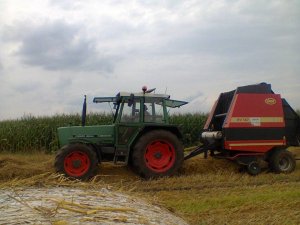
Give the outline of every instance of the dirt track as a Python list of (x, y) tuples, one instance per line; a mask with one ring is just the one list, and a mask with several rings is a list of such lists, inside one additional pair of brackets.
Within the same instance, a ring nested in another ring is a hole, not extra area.
[(52, 188), (31, 188), (10, 190), (2, 189), (0, 193), (0, 224), (51, 224), (55, 225), (78, 224), (159, 224), (165, 224), (169, 225), (173, 224), (180, 225), (188, 224), (181, 219), (175, 216), (166, 210), (129, 196), (111, 191), (105, 188), (98, 190), (87, 190), (72, 188), (54, 187)]

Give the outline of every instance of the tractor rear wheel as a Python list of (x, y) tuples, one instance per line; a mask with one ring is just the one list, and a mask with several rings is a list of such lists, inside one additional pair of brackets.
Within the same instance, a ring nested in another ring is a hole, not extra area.
[(142, 136), (135, 145), (131, 157), (131, 161), (134, 172), (147, 179), (150, 178), (156, 178), (158, 177), (175, 175), (177, 173), (183, 162), (183, 149), (182, 145), (177, 136), (172, 133), (168, 131), (162, 130), (155, 130), (147, 133)]
[(270, 169), (276, 173), (290, 173), (294, 171), (296, 166), (296, 161), (294, 155), (290, 152), (284, 149), (276, 149), (271, 155), (269, 161), (269, 165)]
[(65, 174), (68, 177), (74, 178), (82, 180), (86, 180), (90, 178), (96, 174), (97, 170), (97, 166), (98, 162), (96, 154), (91, 148), (83, 144), (73, 144), (63, 147), (57, 154), (55, 160), (55, 167), (57, 172)]

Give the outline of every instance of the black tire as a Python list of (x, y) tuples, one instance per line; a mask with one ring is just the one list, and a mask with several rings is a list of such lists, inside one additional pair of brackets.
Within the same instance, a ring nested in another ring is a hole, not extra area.
[(247, 166), (247, 170), (248, 174), (253, 175), (251, 176), (255, 176), (257, 175), (261, 172), (261, 168), (258, 162), (257, 161), (254, 161), (250, 162)]
[(140, 137), (133, 149), (131, 156), (131, 166), (133, 167), (133, 171), (142, 177), (147, 179), (152, 178), (156, 178), (166, 176), (171, 176), (177, 174), (178, 170), (182, 166), (184, 154), (182, 145), (177, 136), (172, 133), (168, 131), (162, 130), (155, 130), (147, 133)]
[(296, 166), (296, 161), (294, 155), (290, 152), (284, 149), (275, 149), (271, 154), (269, 160), (269, 166), (272, 171), (276, 173), (290, 173), (294, 171)]
[(72, 144), (65, 146), (59, 150), (56, 156), (54, 165), (57, 172), (65, 175), (72, 178), (83, 180), (87, 180), (95, 175), (96, 175), (98, 167), (98, 161), (96, 153), (91, 148), (86, 145), (82, 144)]

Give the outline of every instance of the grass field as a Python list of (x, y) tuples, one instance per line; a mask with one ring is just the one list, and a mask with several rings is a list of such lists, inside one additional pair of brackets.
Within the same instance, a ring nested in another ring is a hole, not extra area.
[[(104, 163), (99, 166), (99, 174), (92, 181), (83, 183), (75, 181), (69, 181), (54, 173), (53, 164), (54, 155), (39, 152), (22, 154), (0, 153), (0, 188), (13, 188), (19, 186), (54, 186), (58, 185), (71, 186), (79, 186), (83, 188), (97, 188), (101, 186), (108, 186), (112, 189), (138, 196), (168, 209), (183, 218), (191, 224), (299, 224), (300, 218), (300, 166), (298, 161), (296, 171), (290, 174), (275, 174), (265, 171), (256, 178), (240, 172), (235, 164), (224, 160), (204, 159), (200, 156), (196, 157), (185, 162), (180, 175), (176, 177), (145, 181), (136, 176), (126, 167)], [(292, 149), (292, 151), (300, 157), (300, 149)]]

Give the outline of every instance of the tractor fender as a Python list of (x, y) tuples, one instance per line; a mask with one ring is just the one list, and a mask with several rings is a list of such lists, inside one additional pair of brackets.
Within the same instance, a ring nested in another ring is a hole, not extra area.
[(144, 134), (154, 130), (165, 130), (170, 132), (174, 134), (178, 137), (179, 140), (181, 140), (183, 136), (179, 129), (176, 125), (167, 125), (166, 127), (165, 123), (163, 126), (158, 125), (154, 125), (150, 124), (152, 125), (147, 125), (140, 129), (140, 130), (137, 134), (128, 145), (129, 155), (130, 153), (138, 140), (139, 140), (140, 137), (144, 135)]
[(69, 146), (70, 144), (74, 144), (78, 143), (86, 145), (91, 147), (93, 151), (95, 151), (99, 164), (101, 161), (101, 153), (97, 145), (91, 141), (87, 139), (77, 138), (73, 138), (75, 139), (69, 139)]

